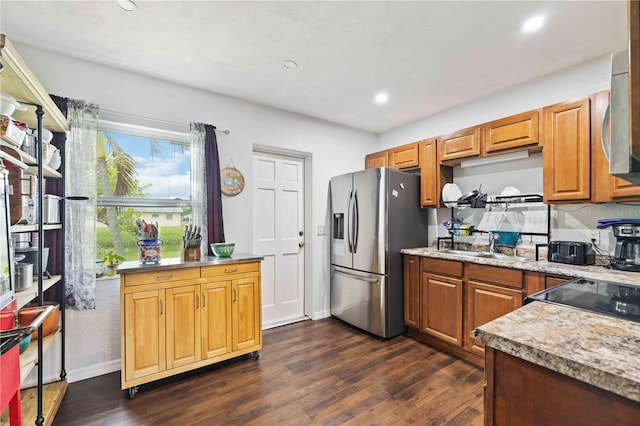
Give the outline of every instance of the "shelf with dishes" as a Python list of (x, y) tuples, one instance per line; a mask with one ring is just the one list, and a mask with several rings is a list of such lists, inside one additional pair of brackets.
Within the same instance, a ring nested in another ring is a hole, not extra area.
[[(17, 302), (18, 308), (22, 307), (26, 305), (37, 297), (38, 293), (38, 284), (37, 279), (34, 279), (33, 285), (26, 289), (15, 292), (15, 297)], [(52, 275), (51, 278), (44, 276), (42, 281), (43, 285), (43, 292), (47, 290), (62, 280), (62, 275)]]
[[(27, 173), (32, 174), (38, 174), (38, 163), (36, 157), (20, 149), (2, 134), (0, 137), (0, 157), (22, 169)], [(47, 165), (43, 165), (43, 177), (48, 178), (62, 178), (62, 174), (55, 169)]]
[[(10, 227), (10, 233), (17, 233), (34, 232), (38, 232), (38, 224), (27, 224), (23, 225), (19, 224), (15, 224)], [(62, 224), (43, 224), (43, 230), (46, 231), (51, 230), (62, 229)]]
[(543, 199), (542, 194), (522, 194), (516, 188), (510, 187), (504, 189), (501, 195), (491, 196), (481, 192), (481, 187), (468, 193), (463, 195), (459, 187), (453, 183), (448, 183), (444, 185), (442, 192), (442, 199), (445, 206), (449, 208), (462, 208), (466, 207), (477, 208), (484, 208), (488, 205), (505, 208), (522, 207), (531, 207), (533, 203), (541, 206)]

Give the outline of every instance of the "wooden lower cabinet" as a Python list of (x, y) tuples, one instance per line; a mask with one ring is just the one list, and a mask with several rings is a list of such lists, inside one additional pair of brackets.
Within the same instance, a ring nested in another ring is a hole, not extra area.
[(461, 279), (427, 273), (423, 273), (422, 282), (422, 318), (420, 330), (423, 332), (441, 339), (446, 342), (462, 346), (462, 307), (463, 285)]
[(420, 260), (419, 256), (411, 256), (405, 255), (403, 261), (403, 272), (404, 312), (404, 324), (417, 329), (420, 325), (420, 307), (421, 303), (420, 298)]
[[(252, 352), (256, 355), (262, 345), (260, 262), (246, 263), (189, 268), (188, 273), (131, 272), (121, 274), (121, 313), (122, 389), (130, 389), (130, 396), (135, 396), (131, 392), (138, 385)], [(159, 281), (158, 277), (170, 277), (176, 281)]]
[(480, 355), (484, 355), (484, 344), (471, 337), (471, 331), (477, 327), (491, 321), (512, 311), (522, 306), (523, 292), (519, 290), (484, 283), (475, 281), (469, 281), (467, 285), (467, 291), (466, 314), (464, 331), (465, 341), (465, 348)]
[(123, 363), (122, 374), (122, 383), (136, 380), (162, 372), (166, 370), (165, 315), (165, 290), (148, 290), (124, 294), (124, 302), (122, 306), (124, 313), (122, 320), (124, 332), (122, 338)]
[(491, 348), (487, 348), (485, 360), (485, 425), (637, 425), (640, 417), (640, 403), (634, 401), (596, 387), (578, 380)]
[(417, 256), (404, 255), (404, 298), (405, 322), (410, 337), (460, 357), (481, 367), (484, 366), (484, 345), (471, 337), (471, 330), (520, 307), (527, 290), (539, 290), (536, 286), (543, 282), (537, 273), (525, 273), (521, 270)]

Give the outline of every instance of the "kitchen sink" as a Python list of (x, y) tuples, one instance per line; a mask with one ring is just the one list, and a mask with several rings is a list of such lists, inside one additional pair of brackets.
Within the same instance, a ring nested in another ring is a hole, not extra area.
[(504, 261), (516, 262), (531, 261), (532, 259), (530, 258), (499, 253), (481, 252), (468, 251), (447, 249), (442, 249), (437, 252), (450, 254), (467, 257), (492, 259)]

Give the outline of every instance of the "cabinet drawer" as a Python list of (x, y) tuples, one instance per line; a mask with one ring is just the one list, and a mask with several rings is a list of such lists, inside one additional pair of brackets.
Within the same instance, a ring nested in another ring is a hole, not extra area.
[(131, 286), (147, 284), (152, 284), (175, 281), (194, 279), (200, 278), (200, 268), (185, 268), (183, 269), (157, 270), (148, 272), (130, 273), (123, 274), (125, 286)]
[(503, 286), (518, 288), (523, 288), (523, 271), (515, 269), (469, 263), (468, 266), (468, 275), (470, 280), (477, 280), (482, 282), (491, 283)]
[(223, 265), (218, 265), (202, 267), (201, 272), (203, 277), (222, 276), (232, 274), (236, 274), (252, 272), (256, 272), (260, 270), (260, 264), (257, 262), (251, 262), (249, 263), (242, 263)]
[(435, 273), (457, 277), (462, 277), (463, 273), (463, 263), (461, 262), (441, 259), (424, 257), (422, 260), (422, 269), (424, 272)]
[(574, 278), (557, 276), (545, 275), (544, 279), (545, 281), (545, 288), (550, 288), (564, 283)]

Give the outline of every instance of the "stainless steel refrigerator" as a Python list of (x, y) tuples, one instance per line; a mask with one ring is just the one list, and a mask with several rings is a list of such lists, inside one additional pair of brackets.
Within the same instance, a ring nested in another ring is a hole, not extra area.
[(332, 178), (330, 184), (332, 218), (331, 235), (331, 314), (348, 323), (383, 338), (390, 338), (405, 332), (403, 317), (403, 273), (401, 249), (428, 245), (426, 209), (420, 209), (419, 176), (389, 168), (383, 167), (346, 174)]

